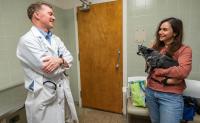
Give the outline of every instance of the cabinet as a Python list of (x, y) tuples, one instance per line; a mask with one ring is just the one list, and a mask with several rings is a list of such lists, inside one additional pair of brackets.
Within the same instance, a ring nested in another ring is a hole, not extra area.
[(6, 123), (6, 120), (4, 119), (0, 119), (0, 123)]
[(1, 123), (27, 123), (25, 111), (25, 108), (23, 108), (11, 114), (6, 116), (6, 117), (3, 118), (5, 119), (1, 119), (0, 122)]
[(24, 86), (23, 84), (1, 91), (0, 92), (0, 123), (26, 123), (26, 118), (24, 104), (26, 96), (26, 92), (24, 88)]
[(27, 123), (25, 111), (25, 108), (23, 108), (21, 109), (7, 117), (6, 119), (6, 123)]

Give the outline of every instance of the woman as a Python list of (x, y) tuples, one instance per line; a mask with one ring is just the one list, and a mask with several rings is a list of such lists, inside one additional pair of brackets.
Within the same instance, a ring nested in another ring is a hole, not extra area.
[(151, 123), (179, 123), (182, 118), (184, 104), (182, 94), (185, 88), (185, 80), (189, 74), (191, 70), (192, 66), (192, 51), (190, 47), (185, 45), (182, 43), (183, 35), (183, 25), (181, 20), (173, 17), (171, 17), (161, 21), (156, 32), (156, 40), (152, 47), (154, 49), (158, 51), (162, 54), (165, 54), (171, 57), (178, 62), (178, 66), (175, 66), (164, 69), (160, 68), (153, 69), (149, 74), (147, 80), (148, 82), (146, 92), (146, 97), (147, 105), (150, 113)]

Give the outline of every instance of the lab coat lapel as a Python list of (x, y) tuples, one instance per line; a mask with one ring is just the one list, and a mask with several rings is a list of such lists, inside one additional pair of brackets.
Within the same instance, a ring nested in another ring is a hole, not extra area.
[(45, 38), (39, 31), (35, 26), (32, 26), (31, 30), (34, 36), (35, 37), (47, 48), (49, 49), (47, 50), (51, 50), (49, 51), (54, 52), (52, 53), (57, 55), (57, 49), (56, 48), (57, 46), (55, 42), (56, 42), (54, 37), (56, 36), (52, 35), (51, 46), (49, 43)]
[(52, 35), (51, 40), (51, 48), (55, 53), (59, 55), (57, 51), (58, 51), (58, 43), (56, 37), (55, 39), (55, 35)]

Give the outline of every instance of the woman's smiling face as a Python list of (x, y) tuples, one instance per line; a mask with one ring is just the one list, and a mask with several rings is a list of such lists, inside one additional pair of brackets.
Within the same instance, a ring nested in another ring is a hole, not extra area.
[(172, 42), (175, 36), (175, 33), (174, 33), (170, 23), (169, 22), (165, 22), (161, 24), (158, 34), (159, 34), (159, 40), (165, 42), (163, 43), (168, 44)]

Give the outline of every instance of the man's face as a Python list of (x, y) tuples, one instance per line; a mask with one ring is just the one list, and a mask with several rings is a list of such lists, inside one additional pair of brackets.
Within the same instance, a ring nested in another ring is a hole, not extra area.
[(41, 27), (45, 30), (47, 31), (51, 29), (52, 27), (53, 29), (55, 18), (53, 11), (51, 8), (45, 5), (42, 5), (40, 10), (36, 12), (38, 21), (39, 22)]

